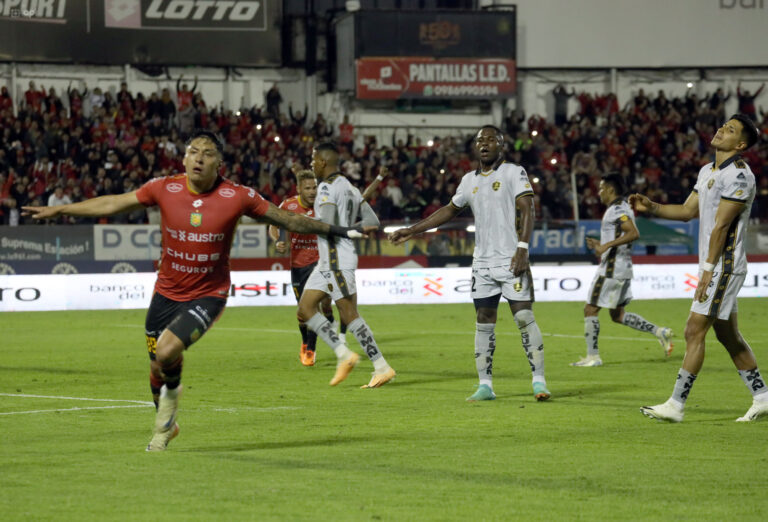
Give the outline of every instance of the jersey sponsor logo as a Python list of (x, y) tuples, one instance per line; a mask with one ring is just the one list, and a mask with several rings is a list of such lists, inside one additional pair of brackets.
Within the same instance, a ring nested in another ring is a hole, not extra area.
[(205, 253), (183, 252), (167, 247), (166, 252), (169, 257), (176, 259), (176, 258), (188, 261), (202, 262), (217, 261), (221, 258), (221, 253), (213, 253), (209, 254)]
[(203, 202), (201, 199), (198, 199), (193, 202), (193, 207), (195, 208), (199, 208), (201, 205), (202, 207)]
[(744, 191), (740, 189), (733, 193), (734, 198), (735, 197), (737, 197), (743, 195)]
[(172, 193), (177, 193), (183, 190), (183, 185), (179, 183), (170, 183), (166, 185), (166, 190)]
[(737, 179), (746, 179), (746, 177), (744, 173), (740, 173), (737, 175)]
[(173, 239), (185, 242), (210, 243), (224, 241), (225, 237), (225, 233), (205, 233), (187, 232), (183, 230), (177, 230), (166, 227), (166, 230)]
[(227, 187), (223, 188), (218, 191), (221, 196), (226, 198), (230, 198), (234, 197), (236, 193), (235, 190)]
[(500, 187), (501, 183), (498, 181), (497, 181), (492, 184), (492, 189), (497, 192)]
[(190, 214), (190, 224), (195, 227), (197, 227), (201, 226), (202, 222), (202, 214), (197, 212), (194, 212)]

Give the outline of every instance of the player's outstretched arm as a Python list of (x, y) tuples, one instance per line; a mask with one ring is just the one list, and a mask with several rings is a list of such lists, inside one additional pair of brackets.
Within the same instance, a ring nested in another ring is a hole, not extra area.
[(398, 245), (425, 231), (436, 227), (450, 220), (460, 213), (464, 209), (454, 206), (451, 202), (421, 221), (412, 226), (399, 229), (389, 234), (388, 238), (393, 244)]
[(698, 194), (693, 191), (682, 205), (665, 205), (651, 201), (648, 197), (641, 194), (633, 194), (629, 196), (629, 202), (635, 211), (640, 212), (648, 213), (655, 217), (673, 220), (684, 221), (688, 221), (694, 218), (698, 217)]
[(304, 216), (280, 209), (270, 202), (267, 211), (261, 219), (272, 225), (283, 228), (295, 233), (304, 234), (311, 234), (330, 235), (350, 238), (354, 239), (358, 238), (365, 237), (367, 233), (378, 230), (378, 227), (372, 226), (343, 227), (335, 225), (330, 225), (321, 221), (310, 219)]
[(136, 195), (136, 190), (125, 194), (102, 196), (71, 204), (52, 206), (22, 206), (22, 215), (31, 217), (35, 219), (49, 219), (64, 215), (84, 217), (94, 217), (107, 216), (138, 209), (143, 207)]

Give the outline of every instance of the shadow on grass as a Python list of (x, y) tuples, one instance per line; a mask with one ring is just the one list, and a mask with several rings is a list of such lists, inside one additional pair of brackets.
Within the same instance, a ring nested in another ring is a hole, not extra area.
[(335, 438), (317, 439), (305, 439), (289, 441), (266, 441), (247, 443), (220, 445), (213, 445), (183, 450), (179, 452), (198, 453), (237, 452), (261, 450), (275, 450), (284, 449), (337, 446), (347, 444), (369, 443), (378, 437), (374, 435), (366, 436), (347, 436)]
[(27, 367), (19, 366), (15, 367), (5, 366), (0, 366), (0, 372), (22, 372), (24, 371), (38, 373), (65, 374), (93, 374), (97, 372), (91, 371), (81, 369), (63, 368), (35, 367)]

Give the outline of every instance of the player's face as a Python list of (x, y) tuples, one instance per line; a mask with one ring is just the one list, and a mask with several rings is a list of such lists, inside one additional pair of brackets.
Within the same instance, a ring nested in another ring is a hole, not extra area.
[(300, 182), (298, 189), (302, 201), (310, 205), (313, 205), (315, 201), (317, 192), (317, 184), (316, 180), (312, 179), (305, 179)]
[(599, 184), (599, 189), (598, 194), (601, 201), (604, 205), (608, 205), (615, 197), (615, 194), (612, 185), (608, 184), (602, 179)]
[(312, 154), (311, 167), (312, 171), (314, 172), (316, 176), (320, 176), (325, 166), (325, 162), (317, 150), (313, 150)]
[(747, 145), (742, 138), (743, 125), (737, 120), (732, 120), (727, 121), (722, 127), (720, 127), (711, 141), (711, 145), (717, 150), (726, 151), (732, 151), (737, 149), (741, 144), (745, 145), (738, 150), (742, 150)]
[(499, 137), (495, 130), (488, 128), (479, 130), (474, 143), (475, 151), (482, 164), (486, 165), (495, 163), (498, 159), (501, 152), (501, 142)]
[(215, 180), (221, 161), (220, 157), (215, 145), (209, 139), (203, 138), (197, 138), (188, 145), (183, 161), (186, 173), (191, 183), (198, 187), (207, 187)]

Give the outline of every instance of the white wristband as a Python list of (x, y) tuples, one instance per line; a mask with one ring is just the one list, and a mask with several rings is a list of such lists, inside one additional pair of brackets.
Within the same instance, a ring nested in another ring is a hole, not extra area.
[(384, 180), (384, 176), (380, 175), (377, 175), (376, 178), (378, 181), (382, 181)]
[(529, 246), (530, 245), (526, 242), (523, 242), (521, 241), (517, 243), (517, 248), (520, 248), (528, 250)]
[(713, 263), (709, 263), (705, 262), (701, 264), (701, 267), (702, 271), (710, 272), (714, 272), (715, 264)]
[(351, 239), (357, 239), (365, 237), (365, 235), (357, 230), (351, 229), (347, 231), (347, 237)]

